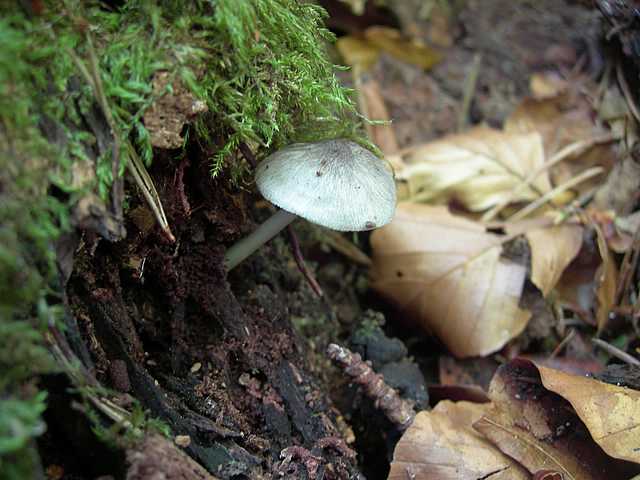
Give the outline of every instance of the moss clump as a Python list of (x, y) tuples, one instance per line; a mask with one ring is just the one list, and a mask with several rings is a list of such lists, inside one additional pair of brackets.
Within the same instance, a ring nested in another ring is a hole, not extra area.
[[(192, 2), (132, 0), (117, 8), (100, 3), (59, 0), (48, 2), (14, 2), (0, 7), (0, 236), (0, 477), (5, 478), (32, 478), (31, 470), (37, 462), (33, 439), (44, 430), (41, 414), (46, 406), (46, 393), (38, 390), (37, 377), (56, 368), (44, 341), (48, 328), (59, 323), (61, 290), (57, 277), (54, 245), (60, 234), (73, 228), (72, 206), (82, 197), (93, 192), (106, 201), (115, 176), (123, 175), (131, 144), (147, 164), (153, 160), (153, 148), (142, 117), (163, 92), (153, 92), (152, 79), (159, 72), (167, 72), (206, 104), (210, 113), (199, 119), (186, 138), (200, 143), (211, 155), (211, 172), (218, 173), (242, 141), (265, 151), (287, 143), (338, 136), (358, 137), (358, 122), (348, 92), (339, 86), (323, 48), (331, 36), (322, 26), (323, 11), (316, 6), (294, 0), (197, 0)], [(109, 139), (96, 137), (95, 118), (108, 124)], [(136, 412), (130, 425), (147, 425)], [(38, 8), (42, 11), (29, 11), (29, 5)]]
[[(46, 73), (37, 66), (50, 61), (54, 55), (53, 48), (31, 43), (29, 36), (31, 25), (22, 14), (2, 16), (0, 23), (0, 95), (0, 470), (2, 478), (31, 478), (30, 473), (38, 461), (31, 440), (45, 429), (40, 417), (45, 407), (46, 394), (37, 390), (35, 380), (37, 375), (51, 371), (55, 366), (43, 342), (43, 336), (49, 321), (54, 322), (58, 310), (50, 305), (50, 287), (54, 279), (54, 255), (51, 242), (68, 222), (67, 207), (48, 194), (49, 187), (55, 182), (55, 169), (49, 169), (57, 152), (41, 134), (38, 126), (45, 103)], [(60, 160), (59, 167), (66, 163)]]
[[(192, 2), (165, 1), (160, 3), (133, 1), (117, 10), (109, 11), (97, 7), (89, 8), (72, 18), (67, 33), (58, 33), (81, 58), (91, 58), (91, 48), (95, 49), (105, 94), (120, 137), (132, 136), (143, 160), (148, 164), (153, 157), (150, 136), (142, 121), (144, 113), (156, 99), (150, 83), (155, 73), (165, 71), (188, 87), (197, 97), (205, 102), (211, 114), (197, 121), (197, 132), (201, 140), (223, 139), (216, 147), (211, 167), (214, 174), (220, 171), (226, 158), (237, 149), (241, 141), (265, 148), (278, 147), (286, 143), (339, 136), (358, 137), (355, 110), (348, 91), (339, 85), (334, 74), (335, 68), (327, 58), (325, 49), (332, 36), (322, 25), (324, 11), (317, 6), (296, 0), (203, 0)], [(81, 35), (73, 34), (73, 25), (90, 24), (93, 46)], [(109, 169), (103, 171), (107, 179)]]

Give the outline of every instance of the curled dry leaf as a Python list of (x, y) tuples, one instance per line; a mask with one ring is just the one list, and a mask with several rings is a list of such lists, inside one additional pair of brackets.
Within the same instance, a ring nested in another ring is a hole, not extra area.
[(638, 447), (640, 443), (640, 392), (624, 387), (609, 384), (590, 378), (572, 375), (553, 369), (537, 365), (542, 382), (545, 388), (554, 392), (561, 396), (569, 402), (588, 429), (596, 443), (609, 455), (615, 458), (640, 463), (640, 451)]
[(374, 288), (416, 319), (424, 328), (435, 333), (457, 357), (482, 356), (497, 350), (523, 330), (531, 314), (518, 306), (527, 270), (522, 266), (501, 258), (502, 247), (499, 236), (487, 233), (481, 225), (449, 213), (446, 208), (406, 203), (399, 203), (394, 221), (372, 234), (373, 260), (372, 274)]
[(511, 479), (515, 480), (531, 478), (515, 461), (502, 453), (472, 428), (473, 423), (481, 418), (489, 404), (476, 404), (468, 402), (451, 402), (446, 400), (441, 402), (430, 412), (424, 411), (419, 413), (411, 426), (404, 434), (396, 446), (388, 480), (405, 480), (409, 478), (416, 480), (476, 480), (480, 478), (489, 478), (497, 480)]
[(472, 211), (482, 211), (502, 202), (506, 199), (513, 202), (534, 200), (552, 189), (547, 173), (543, 171), (527, 186), (521, 187), (530, 172), (537, 170), (544, 164), (544, 154), (541, 136), (537, 133), (510, 133), (479, 126), (463, 134), (448, 136), (436, 141), (410, 149), (403, 157), (406, 167), (398, 173), (398, 179), (407, 181), (412, 201), (440, 201), (444, 202), (454, 199)]
[(542, 471), (560, 472), (565, 480), (605, 480), (613, 478), (628, 478), (628, 465), (608, 457), (589, 435), (587, 429), (566, 400), (553, 392), (546, 389), (534, 364), (524, 359), (517, 359), (499, 368), (491, 383), (489, 395), (493, 403), (482, 418), (474, 424), (474, 428), (485, 436), (503, 452), (523, 465), (532, 474)]
[(531, 250), (531, 281), (538, 287), (545, 297), (549, 294), (551, 290), (555, 287), (566, 268), (577, 255), (582, 245), (583, 227), (577, 224), (564, 224), (549, 227), (530, 230), (525, 234)]

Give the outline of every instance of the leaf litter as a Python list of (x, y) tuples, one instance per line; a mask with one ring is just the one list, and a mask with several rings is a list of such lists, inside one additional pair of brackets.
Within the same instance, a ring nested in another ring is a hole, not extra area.
[[(634, 277), (639, 252), (637, 210), (640, 172), (637, 168), (633, 114), (637, 109), (620, 68), (607, 63), (600, 78), (586, 72), (565, 44), (552, 45), (543, 55), (559, 59), (557, 69), (540, 69), (529, 76), (529, 96), (522, 97), (500, 123), (480, 124), (455, 132), (452, 121), (439, 110), (437, 122), (424, 133), (424, 122), (400, 91), (398, 77), (414, 85), (416, 103), (431, 86), (419, 79), (436, 77), (450, 65), (445, 54), (440, 64), (424, 65), (392, 49), (383, 50), (364, 34), (356, 39), (347, 36), (340, 51), (354, 68), (354, 81), (362, 112), (381, 122), (368, 130), (395, 170), (400, 202), (393, 223), (372, 233), (371, 287), (394, 306), (404, 323), (419, 327), (425, 336), (433, 336), (456, 358), (490, 357), (501, 364), (488, 390), (490, 403), (477, 404), (459, 400), (485, 401), (479, 382), (443, 380), (429, 388), (437, 399), (433, 410), (421, 412), (397, 445), (389, 478), (517, 478), (554, 479), (628, 478), (637, 473), (635, 391), (586, 378), (581, 373), (602, 370), (612, 356), (630, 362), (640, 350), (624, 353), (634, 343), (638, 292)], [(400, 15), (410, 32), (433, 32), (418, 19)], [(532, 338), (533, 343), (521, 343), (539, 321), (547, 322), (546, 336)], [(609, 338), (609, 342), (595, 338), (608, 349), (596, 354), (588, 336)], [(452, 118), (466, 119), (472, 104), (464, 103)], [(479, 101), (484, 100), (474, 81), (463, 83)], [(415, 132), (407, 133), (406, 111), (413, 116)], [(528, 354), (539, 363), (512, 357)], [(452, 43), (431, 43), (442, 49)], [(380, 69), (394, 71), (385, 78)], [(486, 80), (480, 72), (479, 87)], [(434, 75), (422, 75), (433, 68)]]

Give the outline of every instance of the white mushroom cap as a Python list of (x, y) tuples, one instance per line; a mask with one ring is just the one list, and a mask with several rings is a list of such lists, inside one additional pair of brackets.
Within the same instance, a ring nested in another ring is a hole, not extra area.
[(368, 150), (354, 142), (344, 139), (337, 139), (311, 143), (292, 144), (274, 153), (261, 162), (256, 171), (256, 183), (263, 196), (277, 206), (317, 224), (339, 231), (362, 231), (380, 227), (390, 222), (395, 212), (396, 200), (395, 184), (392, 173), (385, 163)]

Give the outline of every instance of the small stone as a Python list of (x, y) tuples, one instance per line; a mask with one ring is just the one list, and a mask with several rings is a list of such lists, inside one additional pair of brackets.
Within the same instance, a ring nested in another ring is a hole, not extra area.
[(201, 362), (197, 362), (193, 364), (190, 370), (192, 372), (190, 373), (195, 373), (199, 371), (200, 370), (202, 366)]

